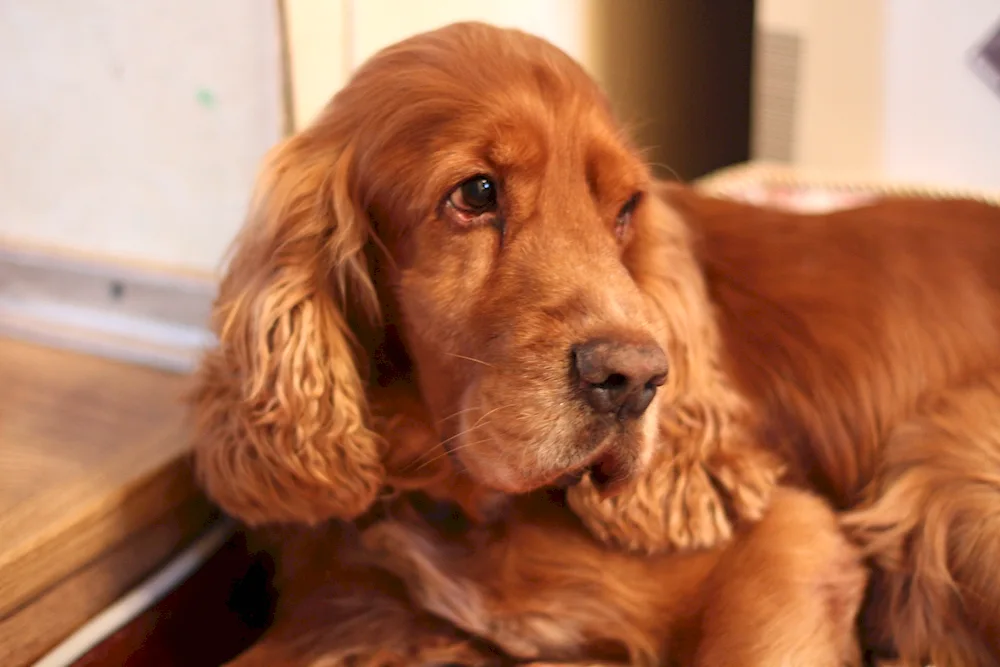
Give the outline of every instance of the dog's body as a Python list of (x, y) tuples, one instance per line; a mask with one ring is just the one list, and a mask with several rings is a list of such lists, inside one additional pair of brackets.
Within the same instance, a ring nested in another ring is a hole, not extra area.
[(413, 665), (509, 665), (548, 661), (580, 665), (768, 666), (781, 664), (838, 667), (861, 664), (854, 622), (867, 578), (859, 550), (845, 539), (830, 508), (817, 498), (800, 492), (781, 491), (762, 520), (742, 531), (725, 547), (679, 554), (637, 555), (611, 550), (594, 540), (562, 504), (545, 493), (515, 499), (502, 523), (455, 531), (450, 522), (434, 524), (407, 503), (394, 504), (391, 518), (381, 518), (359, 533), (331, 527), (272, 538), (283, 556), (278, 576), (283, 595), (272, 630), (233, 664), (239, 667), (283, 665), (354, 665), (374, 667)]
[[(598, 90), (579, 68), (551, 46), (516, 32), (460, 24), (406, 41), (377, 56), (333, 102), (321, 119), (276, 151), (222, 289), (217, 313), (221, 345), (206, 358), (196, 399), (198, 464), (209, 491), (227, 510), (251, 523), (365, 519), (365, 531), (320, 527), (292, 541), (307, 554), (288, 555), (286, 606), (269, 638), (244, 658), (247, 664), (338, 664), (363, 657), (362, 664), (482, 662), (487, 641), (516, 658), (563, 659), (609, 658), (699, 664), (839, 664), (857, 656), (851, 625), (866, 577), (828, 510), (809, 495), (776, 488), (779, 483), (817, 491), (846, 516), (845, 525), (875, 566), (876, 597), (866, 606), (865, 633), (912, 663), (930, 657), (941, 667), (1000, 662), (1000, 585), (990, 571), (1000, 558), (1000, 272), (1000, 209), (977, 203), (894, 200), (825, 216), (794, 215), (709, 199), (680, 186), (655, 184), (614, 123)], [(420, 491), (485, 522), (499, 516), (505, 494), (529, 494), (496, 523), (453, 535), (406, 513), (373, 519), (371, 508), (385, 491)], [(560, 505), (544, 504), (536, 489), (576, 481)], [(355, 617), (369, 603), (379, 614)]]
[(821, 217), (754, 210), (681, 194), (670, 199), (695, 227), (703, 269), (716, 310), (732, 375), (760, 418), (757, 440), (771, 445), (789, 467), (786, 480), (819, 491), (846, 512), (845, 525), (873, 557), (877, 582), (865, 621), (868, 638), (886, 646), (899, 645), (908, 659), (933, 654), (937, 665), (988, 665), (1000, 660), (1000, 580), (990, 573), (1000, 540), (1000, 264), (1000, 208), (967, 201), (893, 200)]

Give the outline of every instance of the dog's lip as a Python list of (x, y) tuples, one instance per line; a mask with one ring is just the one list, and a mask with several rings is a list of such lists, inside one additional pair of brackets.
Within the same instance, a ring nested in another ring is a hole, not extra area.
[(589, 477), (592, 484), (602, 498), (606, 499), (619, 494), (627, 485), (630, 475), (623, 473), (628, 469), (627, 456), (615, 451), (614, 446), (603, 450), (579, 467), (560, 475), (552, 485), (566, 490), (582, 482), (584, 478)]
[[(483, 485), (501, 492), (511, 494), (518, 494), (546, 487), (553, 488), (568, 489), (581, 483), (588, 476), (593, 486), (602, 499), (613, 497), (622, 491), (633, 476), (635, 456), (630, 455), (629, 445), (620, 438), (608, 438), (590, 453), (583, 462), (577, 466), (553, 475), (540, 483), (537, 478), (528, 484), (504, 483), (495, 478), (491, 480), (475, 474), (459, 452), (464, 449), (457, 438), (446, 438), (441, 444), (447, 456), (458, 466), (480, 480)], [(462, 432), (467, 431), (468, 427), (465, 422), (468, 418), (468, 413), (463, 413), (461, 420)], [(491, 430), (488, 422), (483, 429)]]
[(552, 485), (563, 489), (567, 489), (577, 485), (581, 482), (588, 472), (588, 466), (584, 466), (582, 467), (563, 474), (558, 477)]
[(628, 456), (618, 451), (609, 450), (597, 459), (589, 468), (590, 478), (593, 485), (603, 500), (621, 494), (633, 475), (629, 473), (634, 469), (628, 460)]

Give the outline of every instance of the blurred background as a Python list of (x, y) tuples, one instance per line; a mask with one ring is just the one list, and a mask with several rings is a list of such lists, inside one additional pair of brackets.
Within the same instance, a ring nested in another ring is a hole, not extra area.
[(811, 169), (961, 186), (1000, 188), (1000, 98), (970, 68), (970, 56), (1000, 19), (998, 0), (725, 0), (504, 0), (490, 3), (455, 0), (192, 0), (2, 0), (0, 12), (0, 235), (10, 239), (201, 271), (214, 271), (241, 219), (253, 173), (263, 152), (290, 128), (303, 126), (364, 59), (390, 42), (455, 20), (476, 19), (516, 26), (550, 39), (579, 60), (600, 80), (641, 143), (651, 147), (653, 160), (689, 179), (750, 158), (780, 161)]

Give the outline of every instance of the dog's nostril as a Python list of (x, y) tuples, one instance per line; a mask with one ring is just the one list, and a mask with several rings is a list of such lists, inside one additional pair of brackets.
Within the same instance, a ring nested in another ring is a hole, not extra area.
[(647, 387), (651, 388), (655, 391), (657, 387), (662, 386), (666, 381), (667, 377), (666, 373), (662, 373), (664, 374), (657, 375), (650, 379), (647, 383)]
[(657, 390), (657, 386), (648, 383), (633, 398), (624, 402), (618, 414), (622, 418), (641, 416), (651, 403)]
[(621, 419), (635, 418), (643, 414), (653, 399), (658, 386), (666, 382), (667, 362), (663, 351), (654, 343), (638, 344), (598, 339), (577, 346), (573, 351), (573, 360), (584, 396), (591, 407), (598, 413), (615, 415)]
[(630, 380), (625, 375), (618, 373), (612, 373), (607, 379), (601, 382), (593, 383), (595, 387), (608, 390), (627, 389)]

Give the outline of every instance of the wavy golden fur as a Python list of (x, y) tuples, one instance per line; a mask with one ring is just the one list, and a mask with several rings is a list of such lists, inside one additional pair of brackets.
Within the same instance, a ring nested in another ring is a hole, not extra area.
[[(1000, 660), (1000, 582), (991, 573), (1000, 553), (1000, 285), (1000, 210), (977, 203), (894, 200), (821, 217), (785, 213), (706, 198), (680, 185), (658, 183), (620, 131), (598, 87), (573, 60), (539, 38), (477, 24), (458, 24), (395, 44), (364, 65), (311, 126), (277, 146), (266, 162), (245, 229), (238, 240), (215, 309), (219, 346), (206, 355), (193, 401), (198, 469), (207, 490), (224, 509), (253, 526), (302, 525), (281, 536), (283, 597), (275, 627), (239, 664), (502, 664), (506, 660), (627, 660), (635, 664), (840, 665), (861, 659), (853, 625), (867, 577), (860, 554), (871, 558), (874, 592), (861, 614), (864, 646), (898, 652), (906, 664), (991, 665)], [(474, 523), (464, 529), (438, 517), (441, 502), (454, 503)], [(849, 544), (831, 509), (843, 510)]]

